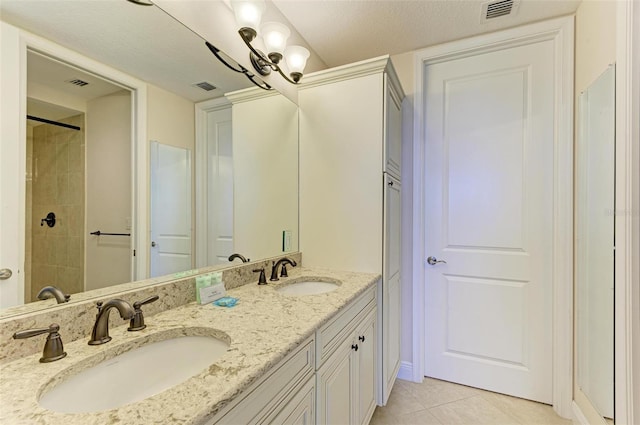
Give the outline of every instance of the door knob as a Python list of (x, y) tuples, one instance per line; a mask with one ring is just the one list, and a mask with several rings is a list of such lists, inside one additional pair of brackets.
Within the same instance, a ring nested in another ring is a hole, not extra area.
[(0, 280), (4, 280), (8, 279), (12, 276), (12, 272), (11, 270), (7, 268), (2, 268), (4, 269), (0, 269)]
[(431, 256), (427, 258), (427, 263), (430, 265), (434, 265), (438, 263), (442, 263), (446, 264), (447, 262), (443, 260), (437, 260), (437, 258), (433, 256)]

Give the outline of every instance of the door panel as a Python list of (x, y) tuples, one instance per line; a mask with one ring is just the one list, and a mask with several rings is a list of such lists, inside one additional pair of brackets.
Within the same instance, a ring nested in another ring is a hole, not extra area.
[(426, 375), (433, 377), (549, 403), (552, 396), (552, 241), (554, 134), (553, 111), (553, 45), (549, 40), (520, 47), (429, 65), (425, 69), (427, 98), (425, 106), (426, 137), (425, 178), (425, 253), (447, 263), (425, 264), (426, 305)]
[[(526, 133), (522, 130), (526, 122), (526, 69), (514, 69), (480, 75), (470, 78), (451, 79), (445, 82), (444, 94), (445, 108), (445, 129), (446, 163), (449, 171), (444, 174), (445, 195), (446, 199), (444, 215), (447, 246), (474, 247), (504, 249), (521, 249), (523, 241), (522, 227), (523, 219), (523, 156)], [(501, 96), (500, 101), (493, 101), (487, 104), (486, 100), (494, 98), (498, 92)], [(471, 208), (474, 214), (468, 214)]]

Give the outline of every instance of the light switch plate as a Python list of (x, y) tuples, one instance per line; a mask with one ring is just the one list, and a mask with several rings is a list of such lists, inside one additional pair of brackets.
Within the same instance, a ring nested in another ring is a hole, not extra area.
[(291, 230), (284, 230), (283, 233), (283, 241), (282, 248), (283, 252), (287, 252), (291, 251), (291, 242), (292, 234)]

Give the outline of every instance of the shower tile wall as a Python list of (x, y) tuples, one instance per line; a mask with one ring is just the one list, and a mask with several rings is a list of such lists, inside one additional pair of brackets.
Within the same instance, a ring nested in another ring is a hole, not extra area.
[[(43, 286), (54, 285), (70, 295), (84, 290), (84, 236), (85, 174), (84, 113), (59, 121), (81, 127), (81, 131), (45, 124), (33, 128), (33, 140), (31, 166), (31, 192), (27, 182), (27, 217), (31, 211), (31, 242), (30, 275), (28, 266), (26, 279), (31, 281), (31, 300), (35, 300), (35, 296)], [(55, 227), (41, 226), (41, 221), (50, 211), (56, 214), (56, 222)], [(31, 195), (31, 208), (29, 208), (29, 191)], [(27, 240), (29, 237), (29, 226), (27, 226)], [(27, 241), (27, 265), (29, 250)]]

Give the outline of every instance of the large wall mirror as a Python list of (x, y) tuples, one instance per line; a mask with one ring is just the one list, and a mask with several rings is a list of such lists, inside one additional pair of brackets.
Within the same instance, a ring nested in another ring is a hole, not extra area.
[[(173, 278), (195, 267), (231, 265), (227, 257), (235, 251), (255, 261), (298, 249), (298, 110), (296, 105), (278, 92), (261, 90), (243, 75), (231, 72), (215, 58), (198, 35), (156, 6), (142, 6), (126, 1), (95, 2), (90, 0), (43, 2), (10, 0), (1, 2), (2, 20), (148, 83), (148, 140), (135, 140), (135, 101), (130, 88), (115, 79), (91, 72), (26, 45), (27, 90), (25, 214), (25, 302), (32, 305), (3, 310), (2, 316), (55, 305), (52, 299), (41, 301), (35, 297), (43, 286), (54, 285), (75, 300), (79, 292), (100, 289), (102, 295), (137, 276), (155, 277), (150, 283)], [(141, 193), (135, 186), (137, 143), (148, 143), (148, 193)], [(132, 255), (132, 239), (148, 231), (147, 264), (137, 264)], [(146, 199), (149, 206), (148, 228), (136, 228), (135, 205)], [(47, 220), (50, 212), (56, 216), (56, 221)]]
[(605, 421), (610, 422), (614, 419), (614, 230), (615, 221), (614, 204), (615, 124), (615, 70), (613, 64), (579, 96), (579, 104), (576, 175), (576, 222), (577, 228), (576, 261), (576, 400), (584, 411), (593, 411)]

